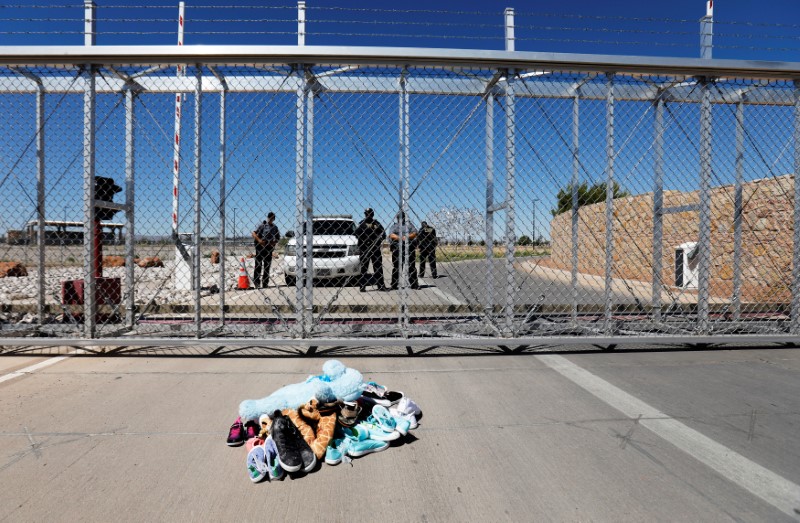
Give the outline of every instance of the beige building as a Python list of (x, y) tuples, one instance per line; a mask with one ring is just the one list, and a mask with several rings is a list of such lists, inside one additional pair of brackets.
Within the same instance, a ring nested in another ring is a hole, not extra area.
[[(790, 297), (792, 258), (794, 175), (759, 180), (743, 184), (743, 198), (741, 272), (742, 303), (789, 303)], [(653, 193), (648, 193), (614, 200), (613, 212), (614, 218), (614, 277), (652, 282), (653, 222)], [(732, 298), (734, 269), (734, 185), (713, 188), (711, 206), (711, 263), (710, 292), (712, 296), (724, 299)], [(579, 273), (603, 275), (605, 264), (605, 202), (583, 207), (579, 210)], [(666, 286), (675, 286), (675, 248), (682, 244), (699, 240), (699, 212), (693, 210), (663, 215), (663, 237), (661, 283)], [(548, 265), (569, 271), (572, 267), (571, 212), (565, 212), (551, 220), (552, 257)], [(698, 192), (664, 191), (664, 208), (699, 204)]]

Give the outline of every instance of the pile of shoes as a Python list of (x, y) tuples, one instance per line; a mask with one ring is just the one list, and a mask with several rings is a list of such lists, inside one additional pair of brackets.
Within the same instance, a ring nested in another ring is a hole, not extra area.
[(422, 412), (416, 403), (401, 392), (390, 390), (374, 382), (363, 383), (361, 396), (353, 401), (321, 401), (314, 397), (297, 409), (275, 410), (268, 414), (261, 415), (258, 421), (250, 420), (243, 423), (241, 417), (231, 426), (226, 444), (232, 447), (244, 445), (248, 451), (246, 461), (248, 475), (253, 482), (280, 480), (288, 473), (309, 473), (322, 461), (334, 465), (389, 448), (390, 442), (405, 438), (410, 430), (417, 428)]

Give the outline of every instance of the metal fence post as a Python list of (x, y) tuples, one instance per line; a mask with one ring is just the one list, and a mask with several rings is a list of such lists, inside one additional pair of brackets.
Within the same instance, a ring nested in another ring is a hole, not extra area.
[(734, 210), (733, 222), (734, 230), (733, 275), (732, 312), (734, 321), (739, 321), (741, 313), (741, 268), (743, 200), (744, 166), (744, 105), (741, 99), (736, 106), (735, 165)]
[(578, 304), (578, 275), (579, 253), (579, 206), (580, 206), (578, 189), (579, 181), (579, 169), (580, 165), (579, 152), (580, 123), (579, 114), (579, 108), (580, 92), (578, 87), (573, 98), (572, 109), (572, 157), (571, 198), (571, 315), (573, 323), (577, 324)]
[(297, 71), (300, 77), (296, 93), (296, 153), (295, 204), (296, 226), (295, 234), (296, 242), (296, 256), (295, 285), (297, 334), (304, 338), (306, 334), (304, 298), (305, 274), (305, 241), (303, 230), (305, 211), (305, 162), (306, 110), (307, 83), (302, 65), (297, 65)]
[(297, 46), (305, 46), (306, 26), (306, 3), (304, 0), (300, 0), (297, 5), (298, 9), (298, 21)]
[(96, 25), (96, 20), (95, 16), (96, 4), (91, 0), (84, 0), (84, 46), (91, 46), (95, 45)]
[(515, 51), (515, 25), (514, 18), (515, 12), (514, 8), (507, 8), (504, 10), (505, 30), (505, 47), (506, 51)]
[(409, 96), (407, 88), (407, 78), (408, 70), (404, 67), (400, 77), (399, 116), (399, 140), (400, 144), (399, 171), (400, 176), (399, 181), (400, 210), (401, 214), (399, 218), (400, 228), (400, 265), (401, 269), (399, 287), (400, 301), (400, 323), (401, 333), (405, 338), (408, 334), (409, 323), (408, 302), (409, 251), (410, 243), (407, 237), (410, 220), (408, 213), (408, 204), (410, 165), (409, 120)]
[(794, 190), (793, 227), (793, 250), (791, 318), (790, 333), (795, 334), (800, 334), (800, 179), (800, 80), (794, 80), (794, 87)]
[[(313, 216), (314, 212), (313, 159), (314, 125), (314, 100), (315, 94), (313, 89), (308, 89), (306, 100), (306, 147), (305, 151), (306, 159), (305, 165), (306, 169), (305, 200), (306, 222), (305, 245), (309, 247), (306, 251), (305, 298), (305, 312), (304, 323), (307, 327), (310, 335), (313, 324), (312, 320), (313, 310)], [(310, 75), (307, 71), (306, 78)]]
[(486, 300), (484, 308), (486, 316), (491, 316), (494, 311), (494, 279), (493, 272), (494, 261), (493, 257), (494, 235), (494, 152), (494, 93), (488, 92), (486, 99), (485, 146), (486, 168), (486, 190), (485, 203), (486, 207), (485, 220), (486, 266)]
[(709, 331), (709, 299), (711, 239), (710, 233), (711, 211), (711, 159), (712, 155), (711, 130), (711, 108), (709, 79), (704, 77), (701, 81), (702, 97), (700, 112), (700, 189), (699, 193), (700, 203), (699, 222), (698, 301), (698, 332), (706, 335)]
[(701, 24), (700, 30), (701, 36), (700, 44), (701, 50), (701, 58), (706, 59), (712, 59), (713, 23), (713, 0), (706, 0), (706, 15), (700, 20)]
[(94, 66), (87, 63), (83, 72), (84, 87), (83, 122), (83, 156), (84, 236), (84, 337), (90, 339), (95, 337), (96, 325), (95, 326), (97, 308), (95, 296), (96, 286), (95, 263), (95, 228), (94, 223), (95, 211), (94, 207), (95, 191), (94, 177), (95, 169), (95, 122), (96, 100)]
[(194, 321), (195, 319), (196, 338), (201, 338), (201, 247), (201, 168), (202, 142), (201, 138), (202, 132), (202, 64), (196, 64), (195, 106), (194, 117), (195, 133), (194, 156), (194, 219), (194, 246), (193, 283), (195, 310)]
[(505, 320), (505, 336), (512, 337), (514, 333), (514, 304), (516, 287), (514, 265), (515, 239), (515, 186), (516, 164), (516, 125), (515, 102), (515, 70), (511, 69), (507, 71), (507, 81), (505, 97), (506, 105), (505, 117), (506, 159), (505, 175), (506, 179), (506, 227), (505, 231), (506, 241), (506, 300), (504, 312)]
[(220, 165), (219, 169), (220, 191), (219, 195), (220, 223), (220, 235), (219, 250), (220, 254), (219, 291), (220, 306), (219, 310), (221, 326), (225, 326), (226, 314), (226, 245), (226, 216), (227, 194), (226, 181), (227, 153), (227, 121), (226, 116), (228, 87), (223, 75), (215, 74), (222, 86), (220, 93), (219, 138), (220, 142), (219, 151), (219, 159)]
[(45, 92), (41, 81), (37, 77), (36, 82), (37, 89), (36, 98), (36, 149), (37, 189), (37, 222), (38, 272), (38, 324), (43, 326), (45, 318), (45, 273), (45, 250), (46, 240), (45, 229), (46, 209), (45, 186)]
[(134, 253), (135, 229), (135, 115), (135, 93), (132, 84), (127, 86), (125, 93), (125, 205), (126, 236), (125, 243), (126, 256), (125, 265), (126, 269), (125, 310), (126, 326), (131, 330), (134, 326), (135, 308)]
[(613, 304), (613, 253), (614, 249), (613, 222), (613, 211), (615, 182), (614, 171), (615, 152), (614, 135), (614, 74), (610, 72), (607, 76), (606, 121), (606, 177), (605, 236), (605, 266), (604, 305), (604, 321), (603, 330), (606, 335), (612, 334), (613, 330), (612, 314)]
[(659, 93), (655, 106), (653, 149), (654, 177), (653, 204), (652, 255), (652, 274), (651, 299), (653, 318), (654, 322), (660, 322), (662, 318), (662, 303), (661, 298), (662, 282), (663, 240), (663, 188), (664, 166), (664, 122), (663, 118), (664, 110), (664, 98), (663, 93)]

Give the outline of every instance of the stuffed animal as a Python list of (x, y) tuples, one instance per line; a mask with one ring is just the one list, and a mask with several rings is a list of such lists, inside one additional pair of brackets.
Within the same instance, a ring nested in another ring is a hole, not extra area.
[(337, 400), (348, 401), (354, 401), (361, 396), (363, 389), (363, 378), (360, 372), (354, 369), (345, 367), (343, 363), (337, 360), (327, 360), (322, 367), (323, 374), (310, 377), (303, 382), (284, 386), (266, 397), (258, 400), (245, 400), (240, 404), (239, 413), (243, 422), (251, 420), (258, 420), (261, 415), (271, 413), (276, 410), (297, 409), (313, 398), (323, 403), (332, 402)]

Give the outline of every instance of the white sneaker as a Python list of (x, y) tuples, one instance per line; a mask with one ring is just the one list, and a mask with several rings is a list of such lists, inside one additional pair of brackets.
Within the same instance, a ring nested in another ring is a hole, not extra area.
[(407, 397), (403, 397), (397, 404), (394, 408), (399, 412), (405, 414), (412, 414), (418, 417), (421, 413), (421, 410), (417, 404), (414, 401)]

